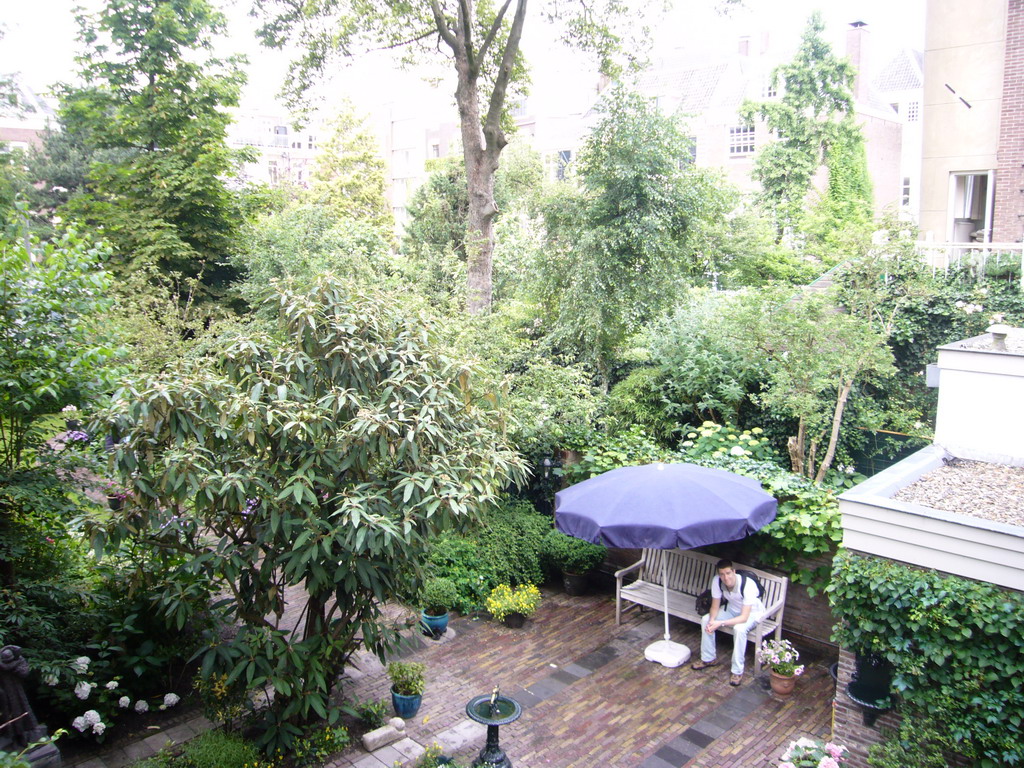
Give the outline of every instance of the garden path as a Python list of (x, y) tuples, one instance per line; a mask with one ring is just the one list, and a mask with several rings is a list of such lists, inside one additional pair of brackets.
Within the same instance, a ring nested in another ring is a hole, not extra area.
[[(803, 654), (808, 669), (790, 700), (781, 699), (764, 689), (749, 653), (743, 686), (728, 686), (731, 637), (720, 638), (721, 666), (698, 673), (685, 666), (671, 670), (643, 660), (643, 648), (664, 631), (660, 613), (631, 611), (619, 627), (614, 624), (614, 596), (604, 593), (572, 598), (561, 592), (545, 591), (541, 607), (522, 629), (513, 630), (483, 617), (454, 618), (450, 636), (439, 642), (412, 635), (400, 656), (427, 663), (427, 689), (419, 715), (407, 722), (407, 738), (370, 754), (356, 744), (328, 763), (328, 768), (383, 768), (413, 764), (426, 747), (435, 743), (462, 765), (469, 765), (483, 746), (487, 729), (467, 718), (464, 705), (473, 696), (489, 692), (497, 685), (524, 706), (521, 719), (500, 729), (501, 744), (516, 768), (773, 768), (789, 741), (800, 736), (825, 737), (830, 735), (834, 683), (826, 668), (834, 659)], [(147, 756), (171, 740), (180, 741), (210, 725), (201, 717), (79, 764), (76, 768), (120, 768), (132, 759)], [(374, 656), (360, 655), (346, 671), (341, 690), (347, 699), (388, 699), (388, 682), (382, 665)], [(699, 648), (699, 627), (673, 618), (672, 639)]]

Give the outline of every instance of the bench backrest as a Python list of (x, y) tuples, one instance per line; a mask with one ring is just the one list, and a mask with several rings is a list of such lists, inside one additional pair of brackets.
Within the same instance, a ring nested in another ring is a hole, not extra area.
[[(695, 595), (710, 587), (711, 580), (716, 574), (715, 566), (720, 558), (691, 550), (670, 550), (644, 549), (642, 555), (645, 563), (638, 577), (645, 581), (662, 585), (663, 562), (667, 573), (667, 585), (669, 589)], [(764, 587), (763, 604), (767, 607), (785, 599), (788, 583), (788, 578), (769, 573), (740, 563), (735, 563), (737, 568), (751, 571), (756, 574)]]

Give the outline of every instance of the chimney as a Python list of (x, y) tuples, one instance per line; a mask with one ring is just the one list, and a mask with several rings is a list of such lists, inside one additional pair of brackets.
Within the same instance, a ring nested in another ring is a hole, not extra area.
[(867, 53), (868, 33), (866, 22), (856, 21), (849, 24), (850, 28), (847, 32), (846, 53), (849, 60), (855, 69), (855, 78), (853, 86), (853, 94), (855, 101), (864, 101), (867, 97), (868, 84), (867, 75)]
[(738, 42), (738, 52), (741, 57), (748, 57), (750, 52), (750, 36), (740, 36)]

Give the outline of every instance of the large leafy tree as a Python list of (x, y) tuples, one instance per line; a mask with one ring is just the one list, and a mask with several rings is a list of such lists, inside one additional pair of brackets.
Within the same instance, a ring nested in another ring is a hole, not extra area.
[(822, 36), (825, 28), (819, 13), (815, 12), (810, 18), (804, 31), (801, 44), (793, 60), (776, 68), (772, 74), (772, 83), (782, 89), (781, 99), (756, 103), (746, 102), (740, 110), (749, 121), (759, 116), (776, 138), (762, 149), (755, 160), (754, 175), (761, 185), (763, 201), (774, 217), (780, 235), (798, 224), (814, 176), (828, 157), (832, 147), (839, 141), (854, 152), (859, 128), (852, 118), (853, 104), (852, 85), (856, 72), (849, 62), (836, 56)]
[(550, 243), (537, 269), (540, 276), (538, 296), (549, 315), (550, 341), (590, 364), (608, 386), (612, 354), (625, 338), (661, 312), (693, 277), (694, 250), (688, 234), (694, 220), (724, 215), (710, 176), (689, 164), (689, 144), (676, 118), (663, 115), (642, 95), (617, 86), (597, 107), (602, 117), (585, 143), (578, 161), (579, 191), (567, 188), (545, 208)]
[(236, 59), (220, 61), (208, 55), (212, 36), (223, 29), (223, 17), (205, 0), (110, 0), (96, 16), (79, 16), (84, 53), (78, 58), (83, 86), (62, 85), (60, 115), (64, 128), (89, 149), (124, 151), (93, 157), (88, 173), (87, 194), (74, 198), (65, 210), (71, 216), (102, 228), (115, 249), (116, 264), (129, 266), (146, 263), (202, 281), (203, 298), (220, 298), (234, 273), (226, 264), (239, 218), (235, 199), (226, 184), (240, 156), (225, 145), (225, 132), (230, 118), (224, 107), (236, 105), (243, 78)]
[[(524, 72), (520, 46), (527, 18), (527, 0), (504, 0), (498, 4), (485, 0), (432, 0), (428, 3), (394, 3), (377, 0), (312, 0), (300, 4), (289, 0), (254, 0), (269, 16), (262, 35), (269, 45), (282, 46), (293, 36), (306, 52), (293, 71), (293, 92), (302, 92), (335, 55), (350, 56), (375, 48), (408, 48), (431, 57), (439, 53), (448, 59), (456, 77), (455, 97), (459, 115), (469, 202), (466, 242), (468, 258), (467, 281), (467, 308), (470, 313), (486, 312), (492, 301), (493, 222), (498, 211), (494, 199), (494, 177), (502, 151), (508, 142), (509, 122), (505, 114), (506, 97), (522, 86)], [(545, 5), (548, 16), (562, 25), (565, 39), (599, 55), (605, 72), (614, 69), (613, 58), (619, 50), (642, 50), (623, 44), (618, 26), (639, 16), (643, 6), (631, 9), (627, 0), (604, 0), (576, 5), (550, 0)]]
[(349, 103), (344, 103), (331, 124), (332, 134), (321, 146), (314, 165), (310, 198), (315, 204), (327, 206), (335, 216), (371, 224), (389, 233), (393, 230), (394, 221), (385, 193), (385, 168), (376, 139)]
[(763, 406), (796, 422), (796, 434), (788, 438), (788, 449), (793, 471), (821, 483), (835, 458), (845, 411), (853, 388), (868, 377), (888, 377), (894, 372), (891, 352), (886, 345), (887, 336), (870, 320), (859, 314), (841, 311), (828, 296), (809, 294), (793, 295), (791, 290), (775, 290), (750, 295), (732, 323), (740, 348), (763, 357), (765, 381), (758, 399)]
[[(334, 721), (339, 713), (329, 698), (347, 657), (362, 644), (382, 655), (394, 637), (381, 620), (380, 605), (396, 594), (402, 579), (411, 576), (414, 588), (430, 541), (442, 531), (467, 523), (509, 480), (522, 478), (521, 462), (500, 433), (492, 396), (473, 390), (473, 371), (440, 351), (426, 318), (403, 315), (397, 298), (356, 291), (328, 274), (306, 290), (282, 287), (271, 300), (279, 310), (279, 329), (270, 335), (251, 331), (223, 340), (203, 363), (119, 393), (111, 418), (126, 426), (127, 441), (115, 457), (122, 474), (132, 479), (136, 505), (116, 518), (108, 533), (115, 540), (132, 535), (162, 551), (190, 554), (189, 570), (208, 574), (224, 589), (232, 618), (243, 626), (235, 640), (210, 647), (203, 660), (204, 674), (216, 670), (253, 688), (274, 687), (267, 744), (286, 747), (302, 721), (318, 716)], [(302, 601), (301, 622), (294, 630), (283, 621), (286, 588)], [(181, 601), (168, 593), (163, 608), (172, 615)]]
[(31, 235), (14, 240), (0, 239), (0, 472), (10, 472), (20, 465), (31, 441), (43, 438), (33, 432), (41, 416), (58, 412), (65, 405), (84, 406), (111, 385), (110, 371), (105, 364), (115, 354), (106, 324), (106, 313), (112, 303), (107, 296), (111, 276), (102, 267), (109, 253), (105, 245), (97, 245), (71, 231), (44, 245)]

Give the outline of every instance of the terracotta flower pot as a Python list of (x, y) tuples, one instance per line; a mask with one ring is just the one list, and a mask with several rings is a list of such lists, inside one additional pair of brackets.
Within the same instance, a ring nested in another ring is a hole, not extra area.
[(780, 674), (774, 671), (770, 671), (770, 683), (773, 692), (780, 696), (787, 696), (791, 695), (795, 687), (796, 675), (786, 675)]

